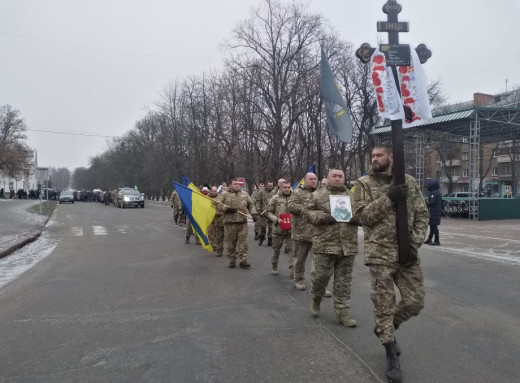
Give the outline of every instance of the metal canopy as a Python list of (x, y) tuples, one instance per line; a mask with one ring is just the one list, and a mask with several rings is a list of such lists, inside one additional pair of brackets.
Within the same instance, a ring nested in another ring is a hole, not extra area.
[[(421, 124), (411, 128), (403, 128), (411, 132), (423, 131), (427, 130), (452, 134), (463, 137), (470, 137), (470, 124), (478, 120), (480, 123), (480, 142), (487, 143), (520, 138), (520, 108), (480, 107), (475, 107), (469, 109), (438, 115), (426, 123)], [(372, 134), (378, 135), (391, 132), (391, 125), (386, 125), (372, 128)]]
[[(410, 138), (414, 138), (416, 158), (416, 178), (421, 188), (423, 187), (424, 163), (424, 155), (425, 137), (431, 133), (450, 134), (456, 140), (460, 139), (469, 143), (469, 187), (474, 198), (470, 198), (469, 215), (470, 219), (478, 219), (478, 201), (477, 197), (479, 189), (480, 171), (479, 162), (480, 150), (480, 144), (520, 139), (520, 108), (507, 105), (499, 106), (495, 104), (495, 106), (467, 108), (437, 115), (427, 122), (410, 128), (403, 127)], [(385, 135), (391, 132), (391, 125), (386, 125), (373, 128), (371, 133), (375, 135)], [(519, 105), (517, 100), (513, 105)]]

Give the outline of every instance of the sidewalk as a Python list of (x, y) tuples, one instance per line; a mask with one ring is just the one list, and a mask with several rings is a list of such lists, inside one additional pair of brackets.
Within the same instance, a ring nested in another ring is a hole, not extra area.
[(37, 200), (0, 199), (0, 258), (7, 256), (12, 252), (39, 237), (49, 217), (42, 216), (38, 214), (31, 213), (27, 210), (40, 203)]

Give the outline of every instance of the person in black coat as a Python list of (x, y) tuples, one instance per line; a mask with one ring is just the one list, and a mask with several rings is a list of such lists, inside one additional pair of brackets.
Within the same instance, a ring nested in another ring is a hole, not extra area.
[[(427, 204), (429, 211), (429, 220), (430, 230), (428, 238), (424, 243), (429, 245), (438, 246), (440, 245), (439, 237), (439, 233), (438, 224), (439, 226), (441, 221), (442, 207), (442, 195), (440, 189), (439, 180), (431, 180), (427, 186), (429, 192), (428, 197)], [(434, 241), (432, 242), (433, 237)]]

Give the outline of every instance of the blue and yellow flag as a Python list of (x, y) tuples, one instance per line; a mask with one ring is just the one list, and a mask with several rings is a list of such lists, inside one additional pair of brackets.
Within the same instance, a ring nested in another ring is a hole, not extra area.
[[(297, 188), (304, 183), (304, 178), (302, 178), (302, 179), (293, 185), (292, 184), (292, 188), (293, 192)], [(312, 173), (316, 174), (316, 171), (314, 163), (309, 169), (307, 173)]]
[(213, 249), (209, 241), (207, 230), (213, 219), (216, 211), (216, 209), (212, 202), (213, 200), (199, 192), (193, 190), (189, 187), (184, 186), (174, 181), (174, 185), (180, 198), (185, 213), (188, 217), (193, 228), (200, 240), (203, 248), (213, 253)]

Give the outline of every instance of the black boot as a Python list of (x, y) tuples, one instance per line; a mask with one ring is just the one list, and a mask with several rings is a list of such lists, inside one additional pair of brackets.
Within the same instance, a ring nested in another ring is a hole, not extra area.
[(262, 245), (264, 240), (265, 240), (265, 235), (259, 235), (258, 240), (259, 240), (258, 245), (260, 246)]
[(189, 244), (189, 242), (190, 238), (188, 237), (186, 237), (185, 240), (185, 244)]
[(272, 246), (272, 237), (268, 237), (267, 246)]
[(257, 231), (255, 231), (255, 235), (254, 240), (258, 240), (259, 239), (259, 235)]
[(401, 383), (401, 377), (400, 366), (398, 356), (396, 350), (396, 343), (394, 340), (393, 342), (382, 344), (385, 348), (386, 353), (387, 365), (387, 371), (386, 375), (389, 383)]

